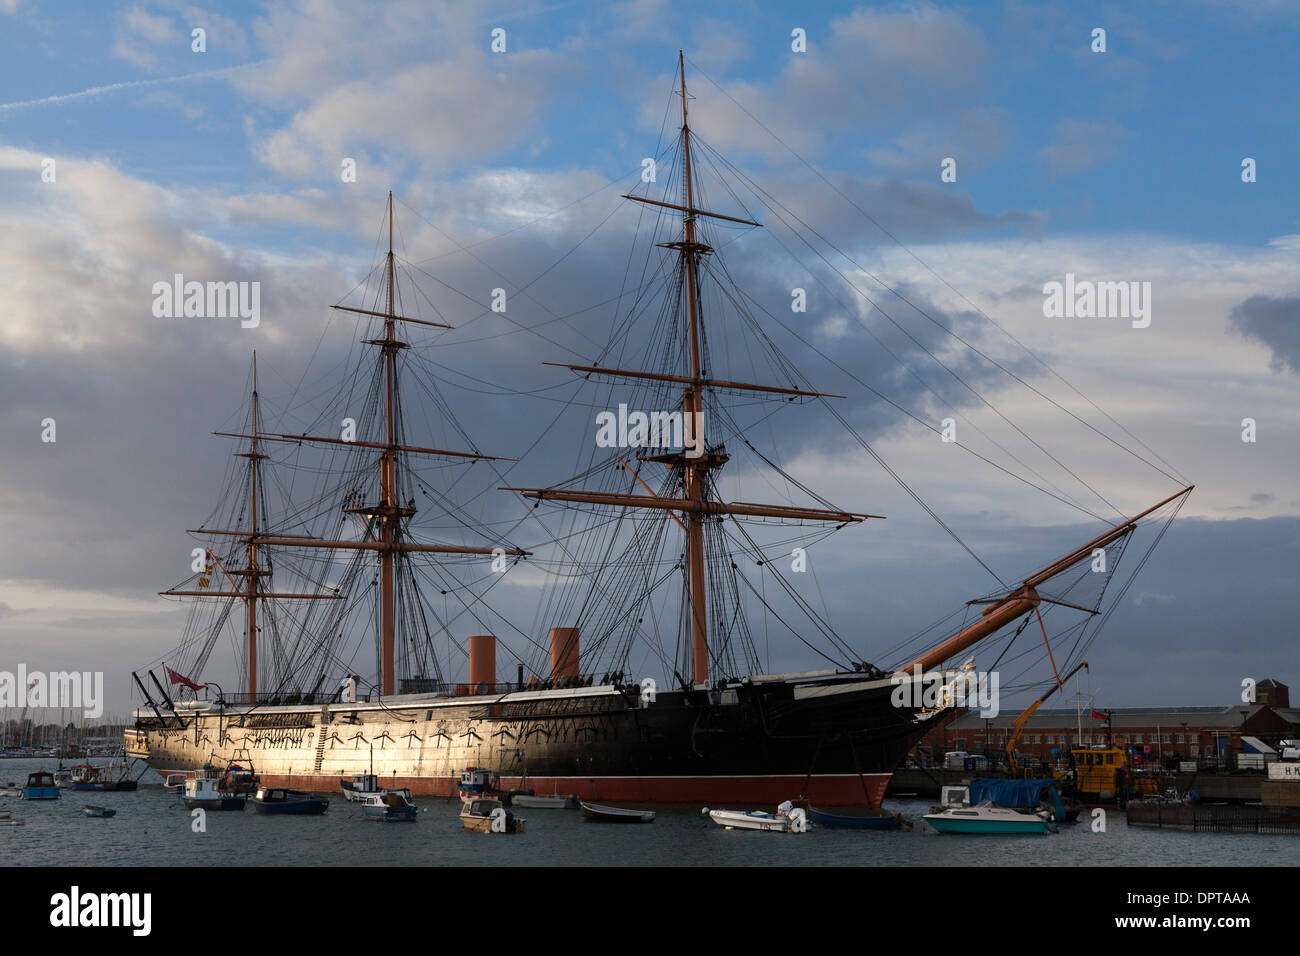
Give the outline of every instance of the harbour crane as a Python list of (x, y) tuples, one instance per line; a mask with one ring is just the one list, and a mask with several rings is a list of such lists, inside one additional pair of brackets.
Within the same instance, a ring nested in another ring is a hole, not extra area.
[(1015, 748), (1021, 739), (1026, 722), (1046, 700), (1063, 687), (1065, 683), (1081, 669), (1088, 669), (1088, 661), (1083, 661), (1062, 678), (1055, 683), (1039, 698), (1030, 705), (1014, 722), (1005, 747), (1010, 773), (1017, 778), (1021, 775), (1021, 770), (1015, 758)]

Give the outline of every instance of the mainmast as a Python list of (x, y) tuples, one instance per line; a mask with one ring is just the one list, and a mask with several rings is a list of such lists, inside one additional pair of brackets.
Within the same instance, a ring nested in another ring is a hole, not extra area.
[[(696, 423), (695, 442), (703, 442), (702, 422), (703, 414), (699, 338), (699, 317), (697, 309), (698, 257), (704, 248), (695, 239), (695, 215), (688, 211), (683, 220), (685, 238), (679, 250), (687, 287), (691, 384), (683, 391), (684, 422)], [(688, 543), (689, 591), (691, 611), (694, 683), (707, 684), (708, 664), (707, 621), (704, 578), (704, 539), (703, 516), (699, 510), (694, 510), (689, 514), (687, 532)], [(684, 54), (679, 50), (679, 67), (681, 78), (682, 131), (684, 155), (684, 172), (688, 210), (694, 208), (686, 81), (684, 71)], [(696, 504), (702, 503), (710, 466), (703, 455), (696, 461), (685, 463), (685, 489), (687, 499)]]
[(687, 581), (692, 641), (693, 686), (709, 684), (708, 604), (704, 540), (706, 516), (739, 515), (854, 522), (880, 516), (821, 509), (720, 502), (709, 498), (710, 472), (721, 468), (729, 459), (720, 447), (711, 447), (705, 439), (703, 390), (707, 387), (808, 397), (840, 397), (817, 392), (705, 378), (701, 338), (702, 316), (698, 265), (702, 256), (713, 254), (712, 248), (697, 239), (696, 222), (699, 215), (757, 227), (759, 223), (695, 208), (684, 56), (679, 50), (679, 70), (681, 75), (683, 164), (686, 206), (630, 195), (622, 198), (682, 212), (683, 239), (659, 245), (677, 251), (687, 299), (686, 321), (689, 353), (684, 377), (635, 370), (607, 369), (594, 366), (563, 365), (577, 372), (684, 384), (682, 402), (684, 435), (693, 435), (696, 454), (674, 453), (641, 457), (683, 470), (684, 497), (672, 500), (655, 495), (594, 493), (553, 489), (511, 488), (530, 498), (678, 511), (685, 512)]
[(395, 289), (394, 268), (392, 191), (388, 195), (387, 312), (383, 347), (386, 381), (386, 398), (385, 411), (387, 447), (381, 455), (380, 464), (382, 498), (378, 515), (381, 521), (381, 540), (385, 546), (381, 554), (381, 686), (383, 694), (392, 694), (395, 681), (394, 665), (395, 601), (394, 561), (395, 555), (393, 548), (399, 523), (402, 517), (414, 514), (414, 509), (398, 508), (396, 475), (397, 465), (394, 414), (395, 359), (398, 348), (407, 347), (395, 339), (394, 298)]
[(245, 453), (249, 460), (250, 478), (250, 534), (248, 542), (248, 577), (245, 600), (247, 612), (247, 691), (251, 699), (256, 699), (257, 687), (257, 604), (259, 587), (258, 548), (256, 539), (258, 534), (258, 483), (261, 459), (265, 457), (258, 450), (258, 434), (260, 430), (259, 398), (257, 384), (256, 351), (253, 356), (252, 423), (249, 452)]

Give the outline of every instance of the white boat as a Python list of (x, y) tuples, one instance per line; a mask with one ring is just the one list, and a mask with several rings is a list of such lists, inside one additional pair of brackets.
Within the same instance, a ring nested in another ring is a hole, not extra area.
[(245, 807), (246, 795), (233, 793), (222, 788), (222, 782), (226, 778), (204, 773), (185, 780), (182, 800), (187, 808), (220, 811), (242, 811)]
[(380, 786), (378, 776), (372, 773), (353, 775), (350, 780), (341, 780), (341, 791), (348, 802), (369, 803), (372, 796), (377, 796), (381, 797), (387, 794), (396, 794), (402, 797), (409, 803), (412, 798), (409, 788), (384, 788)]
[(401, 790), (368, 793), (362, 801), (364, 819), (379, 822), (407, 822), (416, 820), (419, 810)]
[(0, 797), (21, 797), (23, 788), (14, 782), (8, 782), (0, 787)]
[(654, 823), (656, 812), (629, 808), (612, 807), (579, 801), (585, 819), (590, 822), (611, 823)]
[(513, 792), (509, 795), (510, 805), (523, 808), (550, 809), (577, 809), (581, 803), (575, 794), (567, 794), (539, 795), (517, 792)]
[(1043, 813), (1030, 810), (1014, 809), (996, 806), (990, 803), (984, 803), (977, 806), (954, 806), (922, 817), (939, 833), (993, 834), (1044, 834), (1057, 831)]
[(801, 808), (795, 807), (787, 813), (769, 813), (764, 811), (722, 810), (703, 810), (714, 822), (728, 829), (738, 829), (801, 833), (807, 831), (807, 819), (805, 811)]

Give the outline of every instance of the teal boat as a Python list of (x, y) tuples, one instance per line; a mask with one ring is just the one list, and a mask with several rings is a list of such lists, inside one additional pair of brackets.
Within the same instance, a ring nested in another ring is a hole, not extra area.
[(989, 834), (1044, 834), (1058, 831), (1053, 820), (1064, 820), (1066, 815), (1052, 781), (1042, 780), (977, 780), (972, 783), (968, 791), (970, 801), (938, 809), (923, 818), (937, 831), (943, 833)]
[(922, 817), (937, 831), (943, 833), (986, 834), (1045, 834), (1056, 829), (1044, 817), (1035, 812), (986, 805), (955, 807)]
[(52, 800), (59, 799), (61, 795), (51, 772), (41, 771), (29, 775), (27, 783), (22, 792), (22, 799), (29, 800)]

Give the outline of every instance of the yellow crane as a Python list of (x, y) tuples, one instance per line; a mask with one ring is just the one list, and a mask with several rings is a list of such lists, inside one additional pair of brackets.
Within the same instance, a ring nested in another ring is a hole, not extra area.
[(1030, 705), (1014, 722), (1005, 749), (1008, 761), (1008, 765), (1011, 775), (1017, 777), (1021, 776), (1021, 769), (1015, 760), (1015, 748), (1021, 738), (1026, 722), (1046, 700), (1063, 687), (1065, 683), (1081, 669), (1089, 668), (1087, 661), (1083, 661), (1065, 676), (1054, 684), (1039, 698)]

